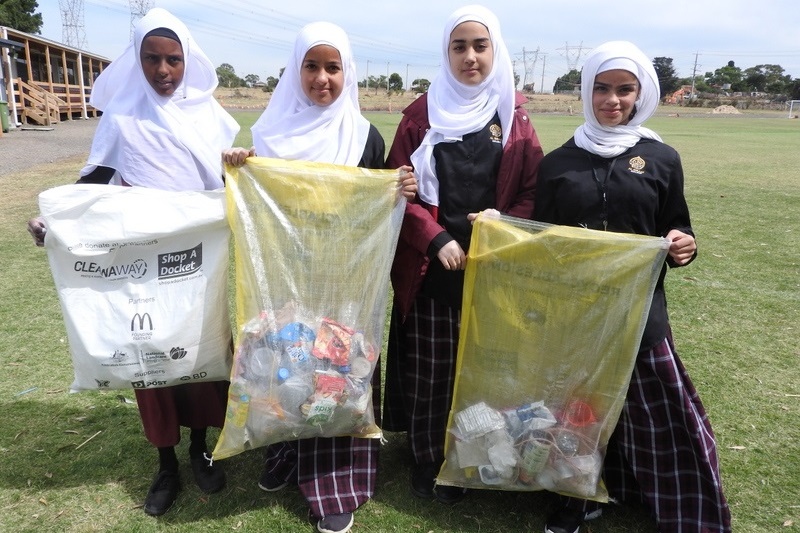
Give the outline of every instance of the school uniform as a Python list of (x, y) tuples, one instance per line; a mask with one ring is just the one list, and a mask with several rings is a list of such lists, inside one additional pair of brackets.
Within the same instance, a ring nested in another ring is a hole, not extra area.
[[(230, 147), (239, 129), (238, 123), (212, 98), (218, 82), (214, 67), (191, 37), (186, 26), (166, 10), (156, 8), (151, 10), (137, 23), (132, 41), (122, 54), (107, 67), (94, 83), (91, 98), (92, 105), (103, 112), (95, 134), (87, 164), (82, 170), (78, 183), (107, 183), (175, 191), (192, 190), (214, 190), (224, 187), (221, 159), (222, 150)], [(195, 479), (205, 492), (215, 492), (225, 485), (224, 471), (204, 460), (206, 427), (223, 427), (226, 406), (228, 381), (217, 381), (135, 391), (145, 436), (159, 451), (161, 459), (160, 470), (145, 502), (144, 509), (148, 514), (163, 514), (172, 503), (179, 488), (173, 448), (180, 442), (182, 426), (193, 429), (190, 451)], [(173, 94), (166, 96), (155, 91), (145, 76), (139, 53), (144, 40), (151, 35), (170, 38), (178, 43), (183, 54), (184, 74)]]
[[(472, 230), (466, 214), (492, 208), (513, 216), (529, 218), (533, 211), (538, 166), (542, 156), (541, 145), (522, 105), (526, 99), (514, 90), (513, 70), (494, 15), (483, 7), (473, 6), (455, 11), (446, 24), (443, 39), (444, 65), (428, 92), (406, 108), (387, 159), (387, 167), (412, 163), (419, 185), (419, 199), (408, 204), (392, 269), (394, 300), (388, 345), (384, 429), (408, 432), (409, 446), (418, 470), (430, 470), (443, 461), (446, 424), (452, 398), (464, 276), (462, 270), (446, 270), (436, 255), (445, 244), (454, 240), (467, 253)], [(479, 86), (467, 86), (455, 79), (450, 70), (447, 52), (450, 35), (456, 26), (467, 21), (481, 22), (490, 32), (494, 57), (492, 70)], [(412, 479), (412, 490), (423, 497), (427, 492)]]
[[(605, 43), (586, 60), (583, 94), (586, 122), (567, 143), (546, 155), (541, 164), (534, 219), (543, 222), (642, 235), (665, 236), (674, 229), (693, 236), (688, 206), (684, 196), (684, 176), (679, 154), (641, 124), (657, 109), (658, 85), (651, 63), (630, 43)], [(664, 285), (667, 268), (679, 266), (669, 257), (661, 269), (621, 416), (607, 447), (603, 475), (609, 494), (620, 501), (645, 502), (661, 530), (678, 533), (730, 532), (730, 512), (723, 492), (713, 430), (699, 396), (675, 350), (669, 323)], [(593, 80), (598, 73), (619, 68), (634, 73), (641, 84), (634, 117), (624, 126), (601, 126), (594, 117), (591, 105)], [(599, 509), (599, 503), (565, 498), (564, 506), (583, 514)]]

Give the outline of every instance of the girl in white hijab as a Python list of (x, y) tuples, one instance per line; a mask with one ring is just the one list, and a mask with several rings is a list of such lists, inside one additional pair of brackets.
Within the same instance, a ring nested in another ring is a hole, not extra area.
[[(155, 7), (137, 23), (132, 41), (121, 55), (104, 70), (94, 83), (90, 103), (103, 112), (93, 142), (87, 166), (80, 173), (84, 177), (100, 166), (113, 168), (117, 173), (111, 183), (171, 190), (211, 190), (223, 187), (221, 151), (229, 148), (239, 130), (238, 124), (212, 97), (218, 83), (214, 66), (192, 38), (186, 26), (166, 10)], [(167, 28), (176, 36), (183, 52), (184, 72), (181, 84), (168, 96), (159, 95), (145, 76), (140, 52), (144, 36), (158, 28)]]
[(522, 218), (531, 217), (537, 172), (543, 151), (523, 105), (527, 98), (516, 92), (512, 64), (495, 15), (483, 6), (471, 5), (455, 10), (445, 22), (441, 44), (442, 66), (428, 91), (405, 109), (386, 162), (388, 166), (412, 164), (419, 183), (418, 200), (408, 203), (392, 270), (394, 305), (388, 345), (383, 429), (408, 432), (410, 449), (414, 462), (410, 488), (415, 495), (451, 505), (465, 497), (463, 488), (435, 484), (435, 477), (444, 458), (444, 440), (453, 389), (465, 268), (471, 233), (470, 214), (491, 209)]
[[(247, 157), (254, 156), (310, 161), (371, 168), (384, 168), (385, 144), (379, 132), (360, 112), (356, 68), (348, 36), (339, 26), (326, 22), (314, 22), (305, 26), (297, 36), (288, 64), (265, 110), (251, 129), (254, 145), (251, 149), (233, 148), (224, 152), (224, 162), (237, 166), (243, 165)], [(408, 199), (413, 198), (416, 191), (416, 180), (409, 167), (399, 167), (398, 172), (398, 190)]]
[[(645, 138), (661, 141), (660, 137), (653, 131), (641, 125), (655, 113), (658, 105), (660, 92), (657, 74), (652, 64), (642, 52), (631, 43), (622, 41), (612, 41), (599, 46), (587, 59), (582, 70), (581, 93), (585, 122), (575, 130), (574, 138), (578, 146), (603, 157), (612, 157), (618, 155), (635, 145), (640, 139)], [(601, 125), (592, 107), (595, 79), (597, 74), (612, 70), (625, 70), (635, 75), (640, 86), (633, 113), (625, 123), (613, 126)]]
[(464, 135), (479, 131), (498, 113), (503, 133), (502, 145), (507, 143), (513, 120), (516, 94), (512, 62), (500, 32), (499, 22), (494, 14), (483, 6), (465, 6), (452, 14), (445, 25), (442, 42), (442, 53), (444, 58), (448, 58), (451, 45), (451, 34), (456, 27), (465, 22), (477, 22), (486, 27), (490, 36), (493, 53), (491, 71), (476, 85), (466, 84), (454, 74), (450, 61), (443, 61), (438, 75), (431, 84), (427, 94), (429, 129), (420, 145), (410, 157), (418, 182), (420, 199), (431, 205), (438, 205), (438, 182), (433, 148), (437, 143), (461, 141)]
[[(229, 147), (240, 126), (212, 98), (218, 79), (211, 63), (192, 39), (185, 25), (167, 11), (157, 8), (148, 12), (137, 24), (132, 42), (121, 55), (104, 70), (94, 84), (90, 103), (104, 112), (95, 134), (87, 166), (81, 172), (79, 183), (108, 183), (171, 190), (211, 190), (223, 187), (221, 157), (222, 149)], [(175, 501), (181, 486), (175, 446), (181, 441), (181, 426), (190, 427), (189, 455), (194, 480), (202, 491), (210, 494), (222, 490), (227, 480), (220, 465), (209, 462), (206, 441), (207, 427), (223, 427), (227, 398), (227, 380), (187, 384), (161, 389), (134, 389), (145, 435), (159, 451), (159, 468), (142, 506), (146, 514), (157, 516), (166, 513)], [(41, 218), (29, 220), (28, 228), (37, 245), (43, 245), (46, 229)]]
[[(358, 88), (354, 61), (347, 35), (339, 26), (326, 22), (317, 22), (305, 26), (297, 36), (289, 61), (265, 111), (251, 129), (256, 155), (266, 157), (324, 162), (352, 166), (356, 166), (362, 158), (370, 129), (370, 123), (361, 114), (358, 99)], [(338, 50), (344, 77), (344, 81), (340, 96), (326, 106), (316, 104), (303, 89), (301, 72), (307, 52), (318, 45), (328, 45)]]
[[(618, 501), (645, 502), (661, 531), (730, 533), (730, 511), (722, 490), (715, 438), (704, 407), (674, 347), (668, 316), (664, 283), (667, 267), (684, 267), (696, 257), (697, 247), (684, 194), (684, 177), (679, 154), (651, 130), (641, 125), (656, 112), (659, 98), (659, 84), (651, 61), (632, 43), (615, 41), (598, 46), (587, 59), (582, 72), (582, 93), (585, 121), (566, 144), (548, 153), (540, 165), (534, 219), (549, 223), (667, 238), (670, 243), (669, 253), (656, 285), (631, 380), (619, 422), (608, 444), (604, 465), (604, 480), (610, 495)], [(602, 510), (598, 503), (564, 497), (563, 507), (547, 519), (546, 533), (577, 533), (584, 520), (599, 517)]]
[[(355, 66), (347, 34), (339, 27), (328, 22), (315, 22), (304, 27), (298, 35), (287, 66), (266, 109), (252, 128), (254, 147), (250, 150), (234, 148), (225, 152), (224, 162), (234, 165), (243, 165), (247, 157), (258, 156), (384, 169), (385, 144), (379, 132), (360, 114)], [(352, 527), (354, 511), (374, 495), (377, 471), (379, 441), (375, 439), (338, 437), (305, 439), (297, 441), (277, 443), (267, 447), (265, 466), (258, 486), (266, 491), (277, 491), (290, 484), (297, 485), (305, 498), (318, 531), (325, 533), (344, 533)], [(414, 198), (416, 181), (409, 167), (401, 167), (398, 179), (400, 191), (408, 198)], [(380, 391), (380, 382), (376, 381), (372, 386)], [(380, 372), (375, 372), (375, 379), (380, 380)]]

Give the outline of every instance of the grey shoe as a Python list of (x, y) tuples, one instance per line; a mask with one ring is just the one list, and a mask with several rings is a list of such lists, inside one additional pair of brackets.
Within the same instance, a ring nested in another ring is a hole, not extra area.
[(347, 533), (352, 527), (354, 520), (353, 513), (344, 513), (340, 514), (334, 514), (323, 517), (317, 523), (317, 530), (321, 533)]

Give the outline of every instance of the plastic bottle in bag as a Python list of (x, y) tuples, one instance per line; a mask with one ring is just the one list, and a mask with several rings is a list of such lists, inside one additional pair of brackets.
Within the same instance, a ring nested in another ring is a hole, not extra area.
[(231, 384), (229, 391), (229, 395), (226, 412), (226, 417), (235, 427), (243, 428), (247, 421), (249, 408), (250, 396), (246, 389), (241, 384)]
[(300, 408), (314, 392), (314, 385), (311, 377), (307, 375), (289, 375), (277, 388), (277, 395), (284, 410), (293, 416), (302, 416)]

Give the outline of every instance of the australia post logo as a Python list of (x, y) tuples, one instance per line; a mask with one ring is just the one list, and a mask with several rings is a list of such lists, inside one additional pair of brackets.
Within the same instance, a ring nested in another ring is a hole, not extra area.
[(158, 279), (167, 279), (186, 276), (198, 271), (202, 266), (202, 242), (195, 247), (187, 250), (171, 252), (158, 255)]

